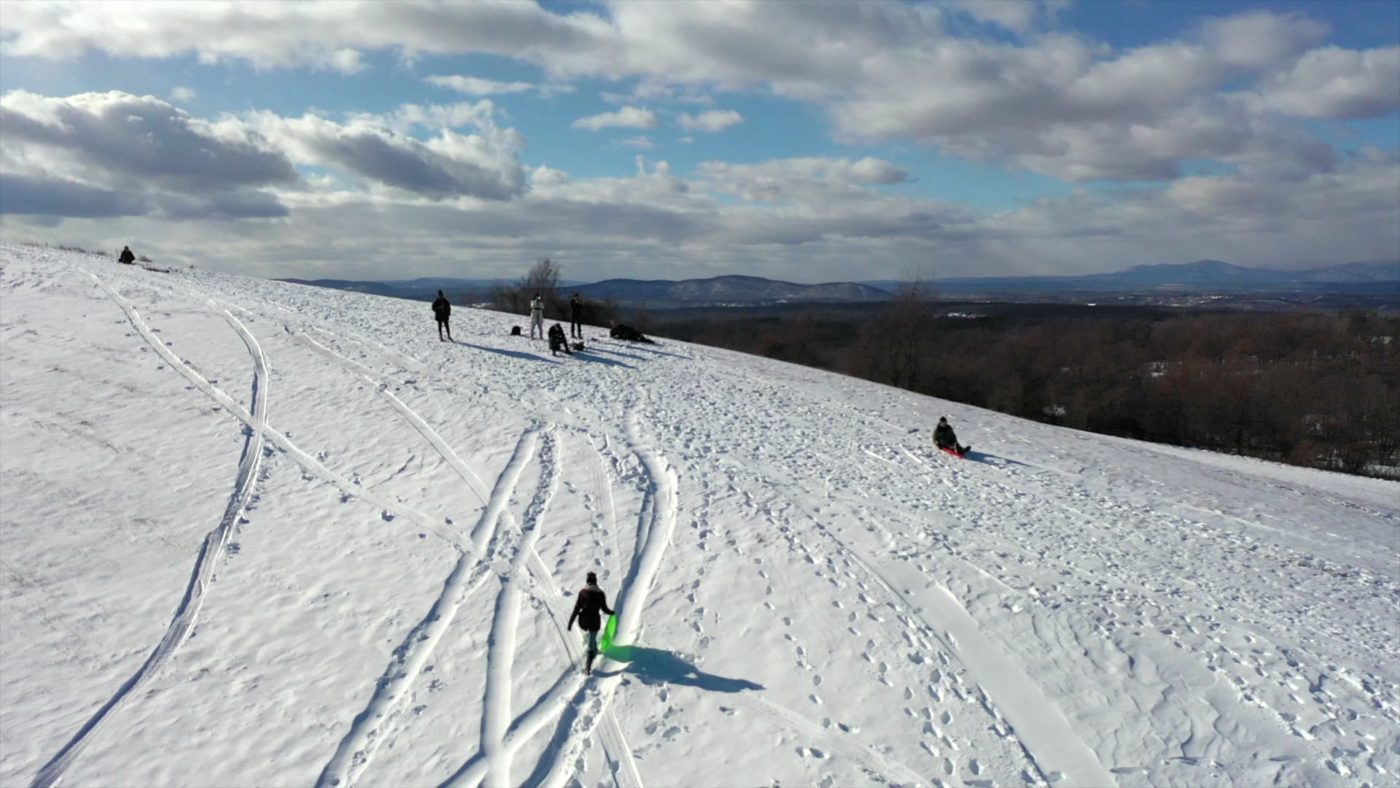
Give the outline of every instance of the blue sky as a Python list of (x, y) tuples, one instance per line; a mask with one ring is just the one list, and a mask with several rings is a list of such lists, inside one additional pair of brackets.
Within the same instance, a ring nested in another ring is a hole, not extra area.
[(1400, 257), (1400, 3), (1064, 2), (1057, 0), (949, 0), (945, 2), (294, 3), (35, 3), (10, 1), (0, 19), (0, 237), (118, 248), (125, 242), (159, 260), (264, 276), (377, 278), (518, 276), (539, 256), (558, 260), (567, 279), (674, 278), (742, 273), (799, 281), (971, 275), (1073, 274), (1207, 258), (1277, 268)]

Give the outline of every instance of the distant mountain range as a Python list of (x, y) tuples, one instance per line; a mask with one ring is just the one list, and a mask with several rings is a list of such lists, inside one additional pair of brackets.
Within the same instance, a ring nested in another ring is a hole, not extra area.
[(598, 300), (615, 299), (618, 303), (627, 305), (642, 304), (657, 308), (707, 306), (737, 306), (788, 303), (846, 303), (890, 300), (893, 296), (889, 290), (852, 282), (813, 284), (799, 284), (749, 276), (729, 275), (710, 278), (673, 281), (663, 280), (612, 279), (568, 288), (588, 298)]
[[(1048, 294), (1183, 293), (1217, 292), (1221, 293), (1270, 292), (1354, 292), (1377, 286), (1393, 293), (1400, 285), (1400, 261), (1360, 262), (1297, 270), (1244, 267), (1216, 260), (1204, 260), (1190, 263), (1142, 265), (1117, 272), (1072, 276), (978, 277), (935, 279), (936, 292), (943, 296), (958, 296), (1044, 293)], [(896, 282), (869, 282), (876, 286), (894, 287)]]
[[(1118, 272), (1071, 276), (975, 277), (934, 279), (934, 291), (941, 297), (1049, 296), (1126, 294), (1255, 293), (1331, 293), (1400, 294), (1400, 261), (1360, 262), (1297, 270), (1243, 267), (1220, 261), (1205, 260), (1183, 264), (1140, 265)], [(841, 282), (817, 284), (800, 284), (750, 276), (731, 275), (703, 279), (669, 280), (610, 279), (590, 284), (565, 284), (559, 289), (597, 300), (613, 299), (622, 306), (660, 309), (711, 306), (752, 306), (791, 303), (858, 303), (890, 300), (901, 283), (896, 281)], [(440, 288), (459, 301), (464, 291), (481, 298), (498, 280), (447, 278), (421, 278), (409, 280), (363, 281), (328, 279), (283, 281), (416, 300), (431, 300)]]

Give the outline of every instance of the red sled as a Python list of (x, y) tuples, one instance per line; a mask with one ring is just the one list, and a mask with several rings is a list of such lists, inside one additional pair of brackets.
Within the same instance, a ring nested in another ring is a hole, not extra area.
[(971, 447), (967, 446), (961, 453), (954, 448), (944, 447), (939, 450), (954, 457), (965, 458)]

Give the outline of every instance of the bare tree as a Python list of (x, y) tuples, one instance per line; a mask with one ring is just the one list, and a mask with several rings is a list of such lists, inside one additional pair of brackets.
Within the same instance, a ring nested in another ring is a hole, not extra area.
[(530, 294), (539, 293), (544, 299), (546, 303), (552, 305), (559, 301), (557, 290), (561, 270), (559, 266), (546, 257), (539, 260), (529, 271), (521, 284)]
[(547, 310), (557, 316), (563, 314), (563, 306), (557, 291), (561, 267), (547, 258), (542, 258), (531, 267), (525, 277), (512, 284), (493, 287), (491, 291), (492, 305), (499, 310), (517, 314), (522, 314), (528, 311), (530, 302), (535, 293), (539, 293), (544, 300)]

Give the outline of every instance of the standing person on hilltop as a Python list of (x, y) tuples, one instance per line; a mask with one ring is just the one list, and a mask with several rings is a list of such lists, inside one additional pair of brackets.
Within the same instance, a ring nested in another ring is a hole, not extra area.
[(566, 629), (571, 630), (576, 619), (585, 633), (585, 643), (587, 650), (585, 672), (591, 675), (591, 666), (598, 652), (597, 635), (602, 623), (600, 612), (614, 615), (614, 611), (608, 606), (605, 592), (598, 587), (596, 573), (587, 572), (585, 587), (578, 592), (577, 599)]
[[(451, 309), (450, 302), (446, 298), (443, 291), (439, 289), (437, 297), (432, 304), (432, 310), (436, 320), (440, 341), (446, 341), (452, 341), (449, 322)], [(445, 329), (446, 333), (446, 340), (442, 337)]]
[(581, 339), (583, 338), (581, 321), (583, 309), (583, 304), (579, 294), (574, 292), (570, 300), (570, 314), (571, 322), (570, 337)]
[(119, 262), (125, 264), (133, 264), (136, 259), (134, 253), (130, 250), (129, 246), (124, 246), (118, 258)]
[(538, 339), (545, 339), (545, 331), (543, 326), (544, 304), (543, 300), (539, 292), (536, 292), (533, 297), (530, 303), (530, 330), (532, 339), (537, 338), (536, 332), (538, 331)]

